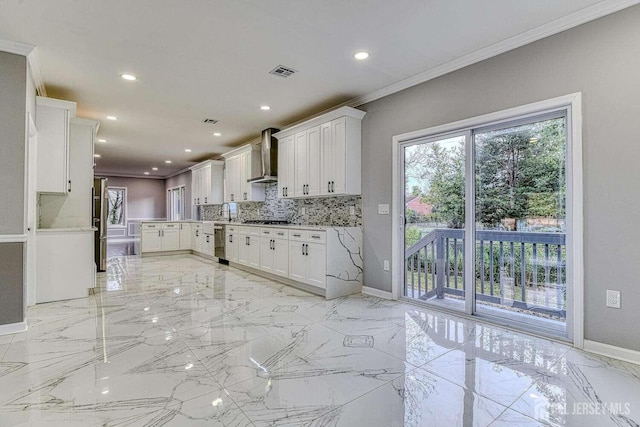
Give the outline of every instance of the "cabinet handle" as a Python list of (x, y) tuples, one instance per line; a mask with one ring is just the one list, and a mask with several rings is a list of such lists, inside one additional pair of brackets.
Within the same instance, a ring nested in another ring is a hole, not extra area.
[(71, 180), (68, 180), (68, 192), (71, 192)]
[(247, 194), (245, 191), (244, 196), (244, 200), (247, 200)]
[(302, 254), (304, 257), (305, 253), (305, 244), (302, 244)]
[(285, 197), (288, 197), (288, 187), (285, 187)]
[(330, 193), (331, 191), (331, 183), (329, 180), (327, 188), (327, 192)]
[(162, 231), (158, 230), (158, 236), (161, 237), (161, 232)]
[(335, 182), (333, 181), (331, 181), (331, 192), (334, 193), (335, 191)]
[(301, 234), (295, 233), (292, 235), (295, 237), (301, 237)]
[(208, 199), (207, 198), (206, 196), (204, 199), (204, 203), (206, 204)]
[(250, 238), (248, 237), (246, 237), (246, 245), (249, 246), (250, 244)]
[(320, 239), (320, 236), (318, 235), (312, 235), (311, 237), (315, 239)]
[(194, 200), (193, 204), (196, 205), (197, 204), (197, 200), (195, 197)]

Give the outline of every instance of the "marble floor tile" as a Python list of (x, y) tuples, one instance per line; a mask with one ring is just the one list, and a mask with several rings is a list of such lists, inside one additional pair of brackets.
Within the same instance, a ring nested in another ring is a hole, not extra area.
[(295, 426), (334, 427), (558, 425), (563, 426), (640, 426), (640, 367), (577, 351), (564, 344), (408, 304), (357, 295), (329, 301), (289, 286), (191, 255), (175, 256), (110, 258), (108, 272), (98, 274), (97, 287), (88, 298), (38, 305), (27, 310), (28, 332), (0, 337), (0, 426)]

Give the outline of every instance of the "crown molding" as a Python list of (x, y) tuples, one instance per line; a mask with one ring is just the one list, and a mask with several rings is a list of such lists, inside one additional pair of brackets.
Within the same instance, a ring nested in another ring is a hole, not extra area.
[(27, 59), (31, 76), (34, 82), (35, 87), (38, 95), (43, 97), (47, 96), (46, 88), (44, 83), (44, 79), (41, 71), (38, 51), (38, 47), (34, 47), (31, 52), (27, 55)]
[(167, 179), (163, 176), (139, 175), (130, 174), (124, 173), (104, 173), (94, 172), (94, 178), (107, 178), (111, 177), (124, 178), (147, 179), (158, 180), (164, 180)]
[(542, 39), (627, 8), (640, 4), (640, 0), (605, 0), (596, 4), (537, 27), (484, 48), (473, 52), (441, 65), (362, 96), (353, 99), (337, 106), (346, 106), (357, 107), (452, 72)]
[(23, 56), (27, 56), (32, 52), (35, 47), (34, 45), (23, 43), (0, 39), (0, 51), (11, 53)]

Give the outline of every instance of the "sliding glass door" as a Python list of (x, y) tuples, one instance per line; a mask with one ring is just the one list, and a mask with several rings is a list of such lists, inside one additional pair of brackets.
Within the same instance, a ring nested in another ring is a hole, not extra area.
[(438, 135), (408, 142), (401, 146), (404, 193), (404, 297), (497, 319), (505, 323), (525, 325), (533, 330), (566, 337), (567, 298), (567, 130), (567, 109), (463, 129), (457, 133)]

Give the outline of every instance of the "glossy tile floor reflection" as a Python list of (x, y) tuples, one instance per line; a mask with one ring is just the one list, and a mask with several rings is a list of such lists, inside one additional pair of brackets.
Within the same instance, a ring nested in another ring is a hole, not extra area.
[(86, 299), (41, 305), (29, 310), (29, 332), (11, 337), (0, 337), (0, 426), (381, 426), (524, 426), (533, 425), (608, 426), (636, 426), (640, 421), (640, 367), (579, 352), (561, 344), (400, 303), (359, 296), (328, 301), (289, 287), (192, 256), (148, 258), (124, 257), (112, 259), (107, 274), (100, 277), (100, 291)]

